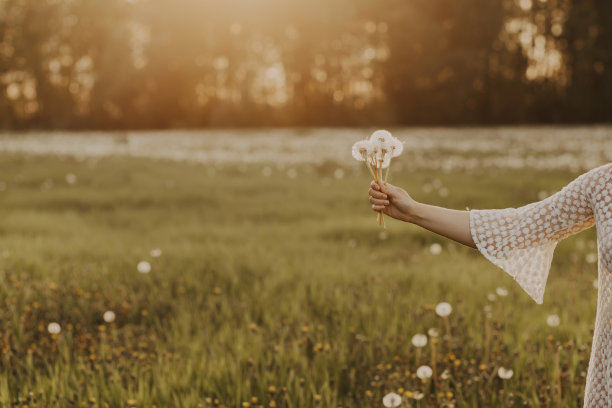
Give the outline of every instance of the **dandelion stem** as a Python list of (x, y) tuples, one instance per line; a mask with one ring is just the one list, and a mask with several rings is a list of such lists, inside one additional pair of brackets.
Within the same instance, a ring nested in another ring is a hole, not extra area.
[(560, 408), (561, 406), (562, 386), (561, 382), (560, 363), (560, 354), (561, 346), (559, 346), (556, 351), (555, 362), (557, 389), (557, 407)]
[(437, 372), (436, 357), (436, 347), (437, 339), (433, 338), (431, 342), (432, 366), (434, 385), (437, 391), (438, 388)]
[[(379, 182), (378, 181), (382, 180), (382, 171), (381, 164), (382, 166), (382, 161), (376, 160), (374, 157), (375, 167), (375, 181)], [(377, 217), (378, 224), (384, 228), (386, 228), (385, 220), (384, 219), (382, 210), (378, 212)]]
[(387, 167), (384, 179), (385, 183), (387, 182), (390, 169), (390, 166), (392, 158), (390, 158), (389, 161), (389, 166)]
[(489, 331), (489, 318), (487, 313), (485, 313), (485, 323), (484, 334), (485, 338), (484, 341), (485, 343), (484, 360), (483, 364), (487, 365), (488, 364), (489, 356), (489, 336), (490, 338)]
[(366, 164), (370, 173), (373, 178), (374, 182), (375, 180), (376, 182), (377, 178), (371, 165), (368, 160), (366, 160)]

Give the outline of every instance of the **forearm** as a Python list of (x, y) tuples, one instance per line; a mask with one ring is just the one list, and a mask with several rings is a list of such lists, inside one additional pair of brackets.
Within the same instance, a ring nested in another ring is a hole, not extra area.
[(407, 221), (417, 225), (435, 233), (453, 240), (469, 247), (477, 248), (472, 238), (470, 230), (470, 218), (469, 211), (449, 209), (420, 203), (415, 203), (412, 215)]

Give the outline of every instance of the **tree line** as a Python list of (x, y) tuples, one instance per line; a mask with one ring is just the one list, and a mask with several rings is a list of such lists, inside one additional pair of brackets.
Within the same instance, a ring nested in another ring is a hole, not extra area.
[(611, 122), (612, 113), (612, 2), (606, 0), (111, 0), (0, 0), (0, 127), (7, 129), (49, 128), (66, 129), (121, 129), (227, 126), (420, 125)]

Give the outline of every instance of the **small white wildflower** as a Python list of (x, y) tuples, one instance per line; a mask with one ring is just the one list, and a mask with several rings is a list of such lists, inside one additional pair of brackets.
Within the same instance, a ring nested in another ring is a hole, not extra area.
[(433, 372), (432, 368), (426, 365), (419, 366), (416, 373), (418, 378), (423, 379), (427, 379), (431, 377), (433, 373)]
[(160, 257), (162, 254), (162, 250), (159, 248), (155, 248), (150, 250), (150, 256), (153, 257)]
[(114, 312), (110, 310), (107, 311), (103, 313), (103, 320), (108, 323), (110, 323), (114, 321), (116, 316)]
[(413, 399), (418, 400), (422, 400), (420, 399), (424, 398), (424, 393), (423, 393), (419, 391), (414, 391), (413, 394)]
[(402, 404), (401, 403), (401, 397), (397, 394), (392, 392), (384, 396), (383, 401), (383, 405), (388, 408), (393, 408), (397, 407)]
[(510, 379), (513, 375), (513, 370), (511, 369), (507, 369), (503, 367), (499, 367), (498, 372), (498, 376), (502, 379), (507, 380), (505, 379)]
[(65, 175), (65, 181), (69, 184), (75, 184), (77, 181), (77, 177), (76, 175), (72, 173), (69, 173)]
[(59, 334), (61, 331), (61, 327), (59, 323), (55, 322), (52, 322), (48, 324), (48, 332), (51, 334)]
[(498, 296), (504, 297), (508, 295), (508, 290), (506, 288), (502, 287), (498, 287), (497, 289), (496, 287), (496, 292)]
[(494, 293), (491, 293), (487, 294), (487, 299), (492, 302), (496, 300), (497, 298), (495, 294)]
[(412, 337), (412, 343), (415, 347), (420, 348), (425, 347), (428, 341), (428, 340), (426, 335), (422, 334), (417, 334)]
[(145, 261), (140, 261), (137, 266), (138, 273), (139, 272), (145, 274), (150, 272), (151, 270), (151, 266), (149, 262)]
[(551, 327), (556, 327), (560, 325), (560, 320), (559, 316), (555, 314), (552, 314), (548, 316), (546, 320), (547, 324)]
[(439, 331), (435, 328), (430, 328), (429, 330), (428, 328), (427, 334), (431, 337), (435, 338), (439, 336)]
[(586, 262), (589, 263), (596, 263), (597, 261), (597, 254), (595, 253), (590, 253), (586, 255)]
[(435, 309), (437, 315), (441, 317), (445, 317), (450, 315), (452, 311), (452, 307), (449, 303), (445, 302), (442, 302), (437, 305)]
[(440, 375), (440, 379), (444, 380), (448, 380), (450, 377), (450, 373), (448, 369), (445, 369)]
[(433, 243), (429, 248), (431, 253), (435, 255), (437, 255), (441, 253), (442, 251), (442, 246), (438, 243)]

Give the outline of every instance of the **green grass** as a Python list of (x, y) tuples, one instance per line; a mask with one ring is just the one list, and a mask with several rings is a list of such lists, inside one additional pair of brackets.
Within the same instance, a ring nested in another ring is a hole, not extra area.
[[(7, 187), (0, 195), (0, 405), (52, 407), (77, 406), (237, 407), (247, 401), (253, 406), (302, 407), (379, 407), (386, 392), (420, 391), (426, 395), (420, 402), (406, 396), (403, 406), (437, 407), (452, 403), (459, 407), (509, 406), (557, 406), (557, 379), (562, 382), (561, 406), (578, 407), (582, 399), (596, 307), (596, 266), (585, 262), (586, 253), (595, 252), (595, 231), (587, 231), (558, 245), (543, 304), (537, 306), (510, 277), (473, 251), (410, 225), (388, 220), (385, 236), (367, 202), (368, 172), (346, 169), (343, 179), (334, 178), (335, 164), (299, 167), (295, 180), (273, 166), (272, 177), (263, 177), (262, 166), (219, 167), (213, 172), (204, 166), (141, 159), (109, 158), (96, 161), (0, 154), (0, 177)], [(406, 188), (418, 200), (454, 208), (493, 208), (519, 206), (535, 200), (540, 190), (556, 191), (577, 175), (559, 171), (488, 171), (469, 173), (418, 172), (392, 175), (392, 181)], [(432, 365), (432, 338), (419, 355), (410, 342), (412, 336), (432, 328), (440, 330), (435, 356), (438, 376), (448, 368), (448, 378), (424, 383), (414, 375), (419, 364)], [(450, 334), (432, 309), (443, 300), (454, 306), (449, 319)], [(424, 184), (447, 187), (448, 197), (423, 192)], [(486, 297), (501, 285), (509, 290), (509, 296), (491, 301)], [(500, 366), (514, 369), (514, 377), (504, 382), (495, 374)], [(547, 327), (545, 318), (554, 312), (562, 318), (560, 327)], [(144, 259), (153, 265), (150, 274), (137, 273), (136, 264)], [(46, 331), (49, 322), (58, 322), (63, 330), (55, 337)], [(105, 323), (101, 316), (109, 309), (116, 313), (115, 323)], [(437, 242), (444, 248), (440, 255), (431, 254), (428, 247)], [(66, 173), (74, 173), (79, 179), (73, 186), (65, 182)], [(148, 251), (161, 247), (163, 256), (153, 259)], [(486, 320), (485, 305), (491, 306), (491, 317)]]

